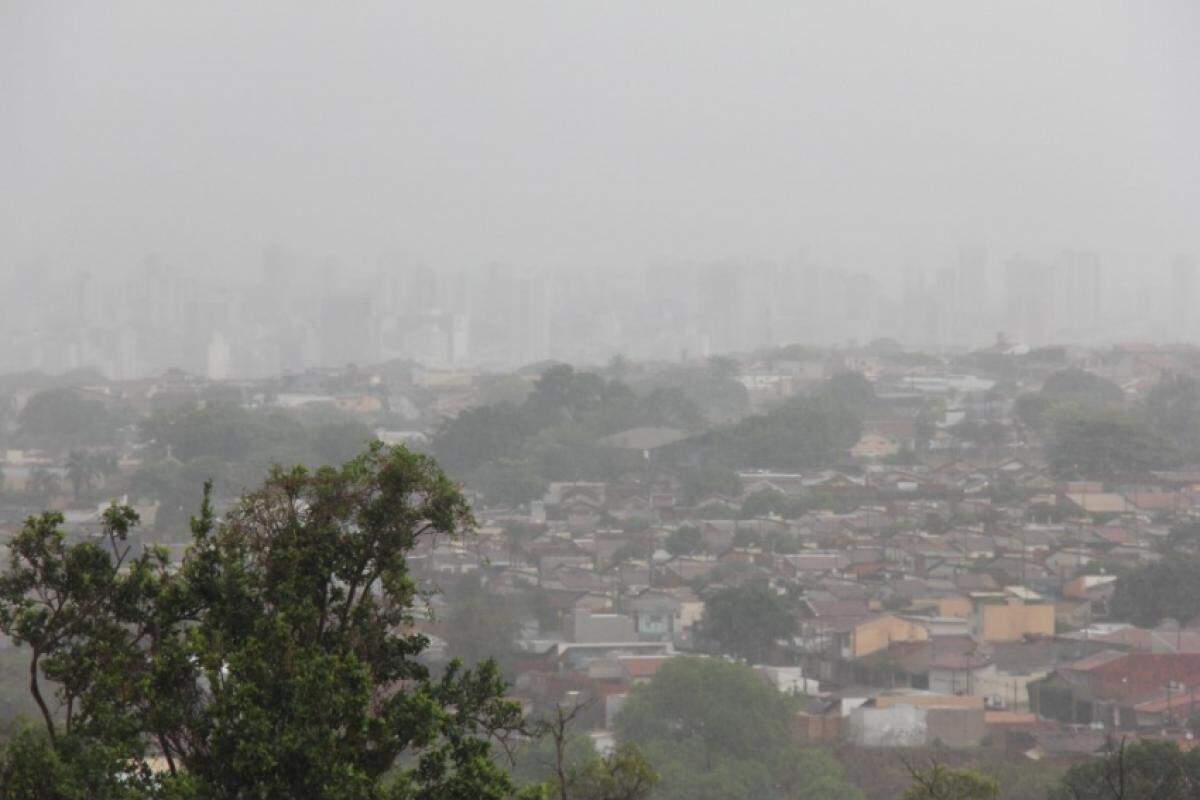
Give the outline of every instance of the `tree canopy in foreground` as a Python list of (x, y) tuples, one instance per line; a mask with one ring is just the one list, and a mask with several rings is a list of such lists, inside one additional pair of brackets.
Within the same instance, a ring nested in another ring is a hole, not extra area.
[[(192, 524), (192, 547), (181, 564), (172, 565), (153, 547), (135, 556), (125, 538), (138, 520), (131, 508), (115, 506), (106, 513), (102, 538), (69, 544), (56, 512), (31, 518), (9, 544), (9, 563), (0, 583), (0, 628), (28, 653), (31, 692), (41, 712), (41, 725), (17, 734), (0, 757), (0, 798), (499, 798), (513, 795), (513, 784), (492, 755), (490, 739), (520, 726), (520, 708), (502, 697), (505, 687), (492, 661), (467, 671), (454, 664), (437, 679), (417, 660), (428, 640), (410, 630), (417, 595), (406, 558), (421, 537), (462, 532), (473, 520), (460, 492), (429, 457), (377, 446), (339, 468), (272, 470), (265, 483), (218, 521), (207, 500)], [(157, 754), (163, 768), (150, 769)]]

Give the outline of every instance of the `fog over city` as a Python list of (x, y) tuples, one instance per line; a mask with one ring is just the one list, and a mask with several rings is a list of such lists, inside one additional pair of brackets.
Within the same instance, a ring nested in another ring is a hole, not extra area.
[[(1002, 331), (1015, 341), (1170, 339), (1197, 334), (1173, 308), (1182, 291), (1194, 300), (1200, 182), (1198, 8), (1193, 2), (1015, 2), (984, 9), (941, 1), (919, 3), (759, 3), (736, 9), (715, 4), (325, 4), (233, 3), (6, 4), (0, 29), (1, 264), (7, 295), (29, 299), (9, 320), (3, 364), (54, 370), (94, 363), (112, 375), (142, 374), (174, 365), (202, 371), (213, 334), (235, 341), (228, 370), (240, 376), (375, 357), (508, 365), (550, 356), (597, 361), (621, 349), (666, 358), (806, 339), (830, 342), (886, 336), (928, 347), (979, 345)], [(173, 294), (206, 303), (229, 320), (194, 325), (178, 352), (166, 352), (150, 318)], [(72, 292), (85, 295), (87, 346), (28, 338)], [(461, 318), (459, 348), (431, 345), (394, 318), (417, 305)], [(546, 333), (508, 331), (498, 340), (486, 318), (523, 294)], [(707, 330), (705, 303), (737, 272), (732, 331)], [(360, 316), (366, 299), (373, 301), (361, 331), (321, 330), (323, 317)], [(276, 340), (296, 336), (276, 317), (293, 316), (309, 344), (294, 354)], [(374, 348), (356, 357), (326, 339), (368, 335)], [(288, 283), (246, 302), (243, 290), (285, 275)], [(1058, 287), (1047, 309), (1028, 306), (1050, 284)], [(666, 307), (672, 330), (648, 329)], [(1078, 308), (1063, 321), (1048, 316), (1072, 301)], [(817, 308), (837, 321), (801, 321)], [(114, 310), (114, 297), (139, 298), (134, 306)], [(1154, 320), (1129, 314), (1134, 299)]]
[(754, 0), (747, 2), (296, 0), (0, 0), (0, 800), (1198, 800), (1200, 792), (1200, 0)]

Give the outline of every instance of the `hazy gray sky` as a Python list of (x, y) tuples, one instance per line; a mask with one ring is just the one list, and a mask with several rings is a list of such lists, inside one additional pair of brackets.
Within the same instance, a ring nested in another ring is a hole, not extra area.
[(94, 3), (4, 0), (0, 5), (0, 256), (11, 265), (38, 257), (100, 267), (133, 263), (148, 251), (207, 255), (218, 267), (245, 264), (271, 239), (354, 261), (391, 248), (415, 251), (437, 264), (464, 265), (495, 259), (544, 265), (594, 265), (664, 256), (783, 255), (807, 244), (853, 255), (940, 247), (975, 239), (998, 249), (1081, 246), (1154, 252), (1200, 249), (1200, 4), (1194, 0), (1112, 0), (683, 2), (162, 2)]

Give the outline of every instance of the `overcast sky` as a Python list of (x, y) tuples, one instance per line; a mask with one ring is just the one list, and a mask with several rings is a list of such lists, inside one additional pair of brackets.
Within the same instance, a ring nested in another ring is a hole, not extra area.
[(149, 251), (208, 259), (217, 268), (252, 264), (266, 241), (362, 264), (384, 249), (417, 252), (436, 265), (463, 266), (494, 260), (541, 265), (599, 266), (664, 257), (783, 256), (806, 245), (850, 258), (930, 251), (971, 240), (998, 250), (1076, 247), (1159, 254), (1200, 250), (1200, 5), (1196, 0), (973, 0), (725, 2), (262, 2), (71, 2), (0, 0), (0, 264), (21, 265), (33, 259), (103, 269), (132, 264)]

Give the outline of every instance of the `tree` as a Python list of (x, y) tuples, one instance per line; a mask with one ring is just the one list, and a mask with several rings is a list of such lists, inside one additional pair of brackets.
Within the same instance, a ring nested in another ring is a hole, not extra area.
[(35, 446), (66, 449), (106, 444), (112, 440), (117, 421), (102, 401), (86, 395), (75, 389), (59, 388), (42, 391), (32, 396), (18, 415), (19, 440)]
[(1081, 411), (1061, 414), (1054, 421), (1048, 448), (1048, 459), (1051, 470), (1060, 477), (1090, 477), (1166, 468), (1178, 462), (1178, 454), (1172, 443), (1158, 435), (1139, 419), (1118, 412), (1104, 411)]
[(814, 397), (796, 397), (768, 413), (746, 417), (736, 424), (696, 437), (694, 448), (700, 448), (699, 458), (739, 468), (802, 469), (825, 466), (837, 460), (858, 440), (862, 425), (861, 412), (854, 406), (840, 402), (830, 395)]
[(26, 491), (34, 495), (47, 496), (55, 495), (61, 488), (60, 480), (55, 474), (43, 468), (36, 468), (31, 471), (26, 483)]
[(528, 460), (501, 457), (485, 465), (475, 473), (476, 482), (489, 506), (515, 507), (543, 497), (549, 484), (540, 474), (535, 465)]
[(1014, 415), (1019, 422), (1027, 428), (1043, 435), (1052, 424), (1056, 416), (1073, 413), (1101, 411), (1119, 406), (1124, 398), (1124, 391), (1115, 383), (1087, 371), (1072, 368), (1060, 370), (1050, 375), (1040, 391), (1020, 395), (1015, 402)]
[(1087, 371), (1075, 368), (1069, 368), (1054, 372), (1046, 379), (1041, 390), (1042, 395), (1054, 402), (1069, 401), (1087, 405), (1102, 406), (1120, 404), (1124, 399), (1124, 392), (1118, 385), (1109, 380)]
[(527, 433), (525, 417), (518, 407), (505, 403), (466, 410), (444, 422), (433, 437), (433, 452), (446, 469), (458, 472), (466, 472), (494, 459), (509, 456), (519, 451)]
[(339, 464), (351, 459), (375, 438), (374, 433), (367, 425), (357, 420), (335, 420), (318, 424), (312, 431), (311, 435), (313, 452), (319, 464)]
[(756, 800), (767, 797), (794, 800), (862, 800), (861, 792), (846, 783), (840, 764), (826, 754), (791, 747), (788, 728), (796, 706), (796, 700), (779, 692), (747, 666), (719, 659), (677, 657), (663, 665), (649, 683), (634, 689), (616, 719), (618, 739), (623, 744), (635, 743), (661, 778), (654, 797), (664, 800)]
[(848, 784), (845, 770), (840, 762), (824, 750), (813, 748), (786, 753), (775, 767), (774, 771), (779, 789), (778, 795), (789, 800), (863, 800), (863, 794), (858, 788)]
[(1195, 580), (1200, 568), (1200, 559), (1195, 557), (1177, 556), (1130, 570), (1118, 578), (1111, 604), (1111, 611), (1115, 618), (1127, 620), (1142, 626), (1155, 626), (1164, 619), (1171, 618), (1183, 624), (1200, 614), (1200, 581)]
[(566, 706), (557, 704), (552, 715), (535, 726), (537, 748), (544, 754), (539, 764), (547, 775), (542, 784), (546, 795), (557, 800), (646, 800), (658, 780), (658, 776), (635, 745), (624, 743), (605, 756), (598, 755), (590, 739), (570, 730), (577, 717), (592, 706), (592, 700)]
[(762, 588), (747, 586), (721, 590), (706, 601), (701, 633), (704, 639), (712, 642), (721, 653), (733, 655), (751, 663), (760, 663), (765, 659), (777, 640), (789, 638), (795, 632), (796, 622), (784, 600), (772, 591)]
[[(409, 630), (417, 590), (407, 568), (407, 554), (426, 535), (459, 535), (473, 524), (465, 500), (431, 458), (377, 445), (341, 467), (273, 469), (261, 489), (248, 494), (222, 519), (215, 518), (206, 492), (200, 515), (192, 521), (193, 546), (177, 569), (154, 547), (133, 558), (124, 540), (137, 519), (130, 508), (114, 506), (105, 514), (105, 541), (67, 544), (58, 514), (35, 516), (10, 543), (10, 565), (0, 584), (0, 629), (29, 650), (32, 693), (42, 710), (45, 744), (29, 759), (10, 746), (3, 762), (29, 783), (38, 764), (61, 763), (64, 777), (53, 796), (73, 796), (70, 781), (82, 782), (87, 797), (322, 798), (497, 798), (510, 796), (513, 784), (491, 758), (489, 740), (520, 725), (520, 708), (503, 698), (504, 685), (492, 661), (469, 670), (454, 662), (435, 680), (417, 658), (429, 642)], [(168, 761), (168, 774), (153, 777), (144, 766), (152, 746)], [(51, 708), (49, 690), (62, 710)]]
[(874, 388), (870, 382), (859, 372), (839, 372), (832, 377), (816, 391), (816, 395), (838, 405), (850, 408), (857, 414), (862, 415), (876, 399)]
[(665, 663), (649, 683), (633, 689), (617, 718), (619, 741), (636, 743), (644, 748), (667, 747), (677, 756), (708, 770), (723, 758), (768, 759), (787, 739), (791, 712), (788, 700), (747, 666), (712, 658), (677, 657)]
[(66, 465), (66, 479), (71, 483), (74, 496), (77, 500), (83, 491), (90, 491), (93, 485), (94, 480), (101, 478), (110, 473), (115, 466), (113, 457), (78, 450), (74, 450), (69, 453)]
[(777, 514), (786, 518), (794, 517), (803, 514), (806, 508), (806, 500), (802, 497), (790, 496), (776, 489), (763, 489), (748, 496), (744, 500), (741, 507), (741, 517), (746, 518), (762, 517), (771, 514)]
[(917, 770), (911, 765), (907, 765), (912, 777), (912, 785), (904, 794), (902, 800), (994, 800), (1000, 795), (1000, 785), (996, 778), (971, 769), (953, 769), (934, 762), (927, 770)]
[(1189, 376), (1177, 375), (1164, 377), (1149, 393), (1145, 406), (1147, 420), (1160, 435), (1174, 442), (1192, 459), (1200, 452), (1200, 382)]
[(465, 575), (446, 597), (450, 605), (446, 635), (449, 655), (469, 666), (492, 660), (509, 672), (513, 662), (513, 645), (519, 627), (511, 601), (506, 596), (498, 596), (484, 585), (478, 574)]
[(674, 556), (691, 555), (701, 551), (704, 547), (704, 540), (701, 531), (693, 525), (683, 525), (669, 533), (664, 542), (664, 546), (668, 553)]
[(694, 503), (712, 494), (719, 494), (729, 497), (736, 497), (742, 490), (741, 478), (736, 471), (716, 464), (708, 463), (683, 471), (681, 478), (685, 502)]
[(1091, 760), (1071, 767), (1050, 795), (1050, 800), (1191, 800), (1200, 795), (1200, 752), (1193, 750), (1183, 753), (1175, 742), (1141, 739), (1127, 745), (1125, 741), (1110, 745), (1104, 757)]
[(659, 780), (659, 776), (634, 744), (620, 744), (611, 754), (588, 761), (581, 767), (571, 771), (567, 779), (568, 791), (566, 795), (568, 800), (646, 800)]

